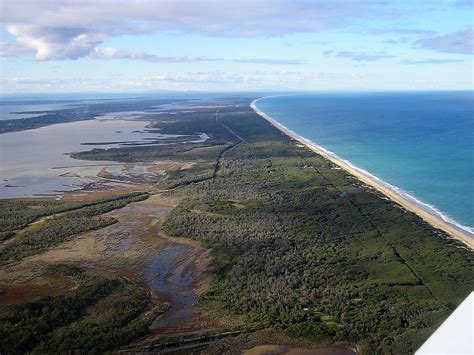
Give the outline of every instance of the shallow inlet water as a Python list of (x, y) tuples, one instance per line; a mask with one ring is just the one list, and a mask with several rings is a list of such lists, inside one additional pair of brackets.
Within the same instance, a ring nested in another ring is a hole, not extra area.
[[(166, 144), (166, 140), (179, 137), (178, 135), (167, 135), (151, 132), (146, 129), (148, 122), (136, 120), (106, 119), (97, 119), (92, 120), (58, 124), (25, 131), (7, 133), (0, 135), (0, 198), (22, 197), (40, 194), (53, 194), (59, 191), (68, 191), (78, 189), (86, 183), (97, 181), (97, 175), (104, 166), (112, 166), (118, 164), (113, 162), (89, 161), (72, 159), (68, 154), (95, 148), (110, 148), (131, 145), (148, 144), (158, 142)], [(208, 136), (200, 135), (200, 141), (206, 140)]]
[(174, 244), (166, 247), (157, 255), (149, 266), (146, 272), (146, 279), (151, 288), (158, 294), (168, 298), (171, 304), (171, 308), (161, 316), (156, 319), (150, 328), (154, 329), (169, 328), (190, 320), (195, 311), (192, 307), (196, 299), (196, 292), (193, 286), (193, 274), (195, 270), (194, 264), (189, 262), (188, 256), (192, 253), (193, 247), (189, 245), (182, 245)]
[(181, 244), (175, 241), (163, 238), (160, 232), (160, 222), (172, 207), (161, 204), (160, 196), (154, 194), (149, 199), (128, 205), (117, 210), (111, 211), (106, 215), (116, 218), (118, 222), (99, 230), (90, 232), (87, 238), (98, 238), (101, 245), (105, 246), (102, 257), (114, 263), (114, 268), (121, 270), (134, 270), (134, 274), (146, 283), (151, 291), (161, 300), (170, 303), (169, 309), (163, 314), (157, 317), (151, 326), (152, 330), (157, 333), (170, 332), (188, 322), (200, 312), (193, 307), (197, 297), (196, 290), (200, 275), (197, 259), (202, 251), (196, 246), (189, 244)]

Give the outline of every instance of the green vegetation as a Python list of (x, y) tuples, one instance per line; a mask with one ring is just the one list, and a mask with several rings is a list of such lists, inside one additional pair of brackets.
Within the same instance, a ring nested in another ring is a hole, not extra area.
[(146, 117), (149, 119), (154, 119), (156, 123), (151, 125), (151, 129), (156, 128), (160, 128), (159, 132), (165, 134), (181, 134), (192, 135), (203, 132), (209, 135), (211, 138), (202, 143), (181, 143), (169, 145), (153, 146), (126, 147), (106, 149), (94, 149), (90, 151), (79, 152), (72, 155), (74, 158), (90, 160), (108, 160), (124, 162), (134, 162), (160, 159), (187, 160), (209, 160), (214, 161), (219, 155), (221, 151), (236, 141), (236, 137), (224, 127), (220, 124), (216, 124), (216, 109), (197, 112), (173, 114), (163, 114), (155, 116), (151, 115)]
[[(473, 255), (460, 244), (430, 226), (415, 215), (405, 211), (362, 184), (321, 157), (298, 145), (247, 108), (232, 112), (220, 113), (216, 123), (242, 138), (242, 142), (227, 150), (214, 175), (194, 184), (175, 183), (176, 176), (172, 175), (159, 184), (167, 193), (180, 198), (182, 203), (165, 219), (164, 230), (171, 235), (199, 240), (212, 249), (211, 271), (214, 275), (214, 286), (204, 298), (219, 302), (232, 312), (246, 315), (249, 320), (284, 330), (291, 335), (320, 339), (352, 341), (361, 344), (367, 353), (406, 354), (414, 352), (471, 290), (474, 277)], [(214, 156), (210, 154), (207, 161), (211, 162)]]
[(205, 299), (219, 302), (232, 312), (245, 315), (251, 321), (280, 329), (292, 335), (318, 339), (353, 341), (361, 345), (366, 353), (404, 354), (414, 352), (471, 290), (474, 273), (472, 253), (441, 232), (434, 229), (415, 215), (398, 207), (341, 170), (335, 169), (330, 162), (297, 144), (258, 116), (247, 107), (220, 109), (217, 116), (213, 110), (157, 117), (155, 126), (167, 133), (182, 133), (191, 134), (204, 131), (212, 138), (206, 142), (193, 145), (96, 150), (78, 154), (80, 158), (103, 160), (136, 161), (167, 157), (195, 161), (193, 168), (174, 172), (159, 183), (159, 187), (181, 200), (180, 205), (169, 215), (164, 224), (165, 231), (171, 235), (199, 240), (212, 250), (211, 270), (215, 283)]
[(20, 229), (33, 222), (39, 218), (59, 213), (101, 204), (138, 196), (143, 193), (131, 193), (131, 194), (115, 196), (98, 199), (91, 201), (69, 201), (45, 199), (40, 199), (22, 200), (18, 199), (0, 200), (0, 232), (11, 232)]
[[(245, 316), (251, 325), (271, 327), (291, 335), (320, 340), (347, 341), (357, 343), (365, 354), (412, 354), (471, 291), (474, 274), (474, 254), (442, 232), (433, 228), (414, 214), (406, 211), (319, 156), (293, 141), (251, 111), (247, 104), (219, 109), (204, 109), (197, 112), (155, 116), (154, 127), (164, 133), (193, 134), (204, 132), (211, 138), (203, 143), (93, 150), (76, 154), (76, 158), (131, 162), (155, 159), (170, 159), (193, 162), (190, 168), (172, 172), (156, 186), (181, 202), (167, 217), (162, 227), (169, 235), (196, 239), (212, 250), (209, 271), (213, 276), (213, 285), (202, 301), (221, 305), (231, 312)], [(84, 271), (77, 271), (81, 287), (72, 293), (8, 308), (0, 314), (1, 353), (31, 352), (104, 351), (120, 347), (146, 332), (147, 318), (142, 314), (148, 300), (140, 289), (122, 280), (93, 276), (80, 276)], [(10, 202), (0, 205), (0, 215), (6, 216), (1, 225), (7, 233), (15, 233), (0, 249), (0, 262), (5, 263), (47, 249), (90, 227), (98, 228), (114, 221), (99, 214), (147, 195), (136, 196), (78, 206), (59, 203)], [(51, 214), (57, 215), (15, 232), (20, 227)]]
[(65, 295), (49, 297), (19, 305), (11, 306), (0, 310), (0, 350), (1, 354), (48, 353), (97, 353), (111, 350), (128, 343), (146, 334), (152, 318), (145, 313), (150, 303), (149, 297), (142, 288), (126, 280), (115, 277), (106, 277), (98, 273), (63, 265), (50, 268), (49, 273), (65, 275), (72, 277), (79, 283), (79, 288)]
[(17, 228), (42, 216), (53, 215), (46, 218), (39, 223), (30, 226), (14, 234), (10, 230), (10, 239), (0, 245), (0, 265), (13, 261), (21, 260), (25, 257), (41, 252), (68, 240), (76, 234), (101, 228), (116, 222), (114, 218), (99, 215), (115, 209), (123, 207), (129, 203), (143, 200), (149, 197), (147, 193), (134, 193), (90, 202), (63, 203), (56, 201), (31, 201), (11, 200), (2, 202), (2, 226), (8, 226), (8, 228)]

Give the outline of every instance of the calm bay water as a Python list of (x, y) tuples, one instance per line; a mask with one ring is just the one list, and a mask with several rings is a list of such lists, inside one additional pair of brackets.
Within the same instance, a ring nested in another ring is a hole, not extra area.
[(459, 92), (375, 93), (343, 93), (278, 96), (261, 99), (255, 103), (258, 108), (291, 130), (325, 148), (385, 181), (401, 189), (472, 231), (474, 226), (474, 91)]
[(94, 148), (107, 148), (120, 146), (118, 144), (88, 147), (81, 144), (89, 142), (108, 142), (138, 140), (155, 137), (157, 134), (147, 133), (144, 130), (147, 123), (142, 121), (106, 120), (90, 120), (47, 126), (32, 130), (0, 134), (0, 176), (2, 180), (0, 187), (0, 198), (16, 197), (51, 193), (59, 190), (63, 191), (77, 189), (84, 181), (77, 177), (61, 177), (65, 170), (59, 168), (67, 166), (98, 165), (105, 162), (83, 161), (70, 158), (69, 153), (87, 150)]
[(120, 112), (115, 115), (102, 116), (109, 119), (99, 119), (58, 124), (31, 130), (7, 133), (0, 135), (0, 198), (22, 197), (38, 194), (53, 194), (59, 191), (68, 191), (78, 189), (85, 183), (94, 181), (98, 172), (106, 165), (115, 164), (112, 162), (91, 161), (71, 159), (70, 153), (88, 150), (96, 148), (110, 148), (119, 147), (129, 144), (139, 145), (179, 136), (160, 134), (146, 129), (148, 122), (136, 120), (113, 119), (122, 116)]

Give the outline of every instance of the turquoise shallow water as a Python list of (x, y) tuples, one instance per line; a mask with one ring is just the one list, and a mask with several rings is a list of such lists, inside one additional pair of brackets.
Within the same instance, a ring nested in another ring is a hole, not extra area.
[(367, 171), (388, 183), (401, 189), (422, 202), (435, 208), (446, 218), (450, 218), (472, 232), (474, 225), (474, 91), (451, 92), (383, 93), (349, 93), (313, 94), (269, 97), (256, 101), (257, 108), (296, 133), (333, 152), (354, 165)]

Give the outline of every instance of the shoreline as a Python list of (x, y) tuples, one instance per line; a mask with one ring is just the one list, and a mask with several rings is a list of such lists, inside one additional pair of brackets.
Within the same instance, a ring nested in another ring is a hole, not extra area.
[(291, 138), (299, 142), (314, 152), (327, 159), (350, 174), (358, 179), (358, 180), (382, 193), (392, 201), (400, 205), (404, 208), (416, 214), (433, 227), (442, 230), (455, 239), (460, 241), (466, 245), (470, 250), (474, 249), (474, 234), (458, 226), (453, 222), (447, 221), (441, 213), (431, 206), (427, 205), (413, 197), (405, 193), (400, 189), (387, 183), (366, 171), (355, 166), (333, 153), (290, 130), (256, 107), (256, 103), (261, 97), (252, 101), (250, 106), (254, 112), (274, 126), (276, 128)]

